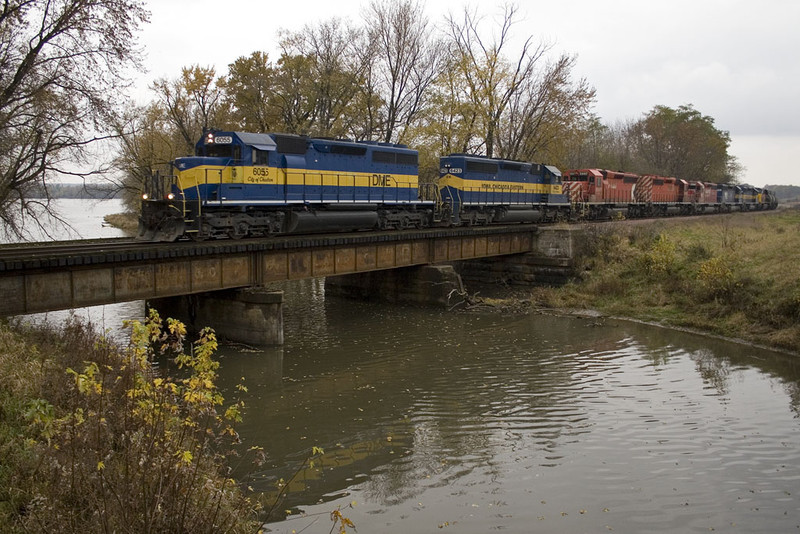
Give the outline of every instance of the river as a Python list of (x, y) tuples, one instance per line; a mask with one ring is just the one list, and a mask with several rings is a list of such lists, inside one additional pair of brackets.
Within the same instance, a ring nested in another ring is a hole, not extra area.
[[(263, 446), (268, 460), (258, 469), (243, 461), (236, 469), (237, 476), (269, 501), (276, 495), (279, 479), (291, 482), (267, 529), (276, 532), (329, 532), (329, 512), (338, 508), (363, 532), (612, 532), (786, 532), (800, 529), (800, 366), (790, 356), (696, 335), (614, 320), (444, 310), (326, 298), (322, 279), (285, 284), (285, 346), (261, 349), (230, 345), (220, 348), (220, 386), (230, 395), (243, 376), (247, 387), (245, 420), (239, 429), (245, 447)], [(131, 308), (103, 307), (104, 326), (112, 328), (123, 318), (141, 317), (141, 303)], [(314, 446), (326, 451), (311, 467), (303, 463)]]

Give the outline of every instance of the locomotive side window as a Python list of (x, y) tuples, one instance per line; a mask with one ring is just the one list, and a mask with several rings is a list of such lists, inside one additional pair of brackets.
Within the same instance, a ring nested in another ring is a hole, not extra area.
[(498, 170), (497, 164), (493, 163), (474, 161), (466, 161), (466, 171), (471, 172), (491, 174), (497, 174)]
[(253, 148), (253, 165), (268, 165), (268, 152), (266, 151)]
[(334, 145), (336, 144), (330, 146), (330, 152), (336, 154), (348, 155), (355, 156), (364, 156), (367, 150), (366, 147), (359, 146), (341, 145)]
[(418, 165), (418, 154), (413, 154), (397, 153), (397, 163), (403, 165)]
[(521, 163), (511, 162), (503, 162), (501, 165), (502, 168), (506, 170), (519, 171), (523, 170), (523, 166)]
[(377, 150), (372, 152), (372, 161), (378, 163), (388, 163), (392, 164), (396, 162), (395, 152), (377, 151)]
[(387, 151), (373, 150), (372, 155), (372, 161), (378, 163), (384, 163), (406, 165), (418, 165), (418, 154), (412, 154), (392, 152)]
[(277, 152), (285, 154), (305, 154), (308, 146), (306, 138), (291, 136), (279, 135), (275, 135), (274, 140), (277, 146)]

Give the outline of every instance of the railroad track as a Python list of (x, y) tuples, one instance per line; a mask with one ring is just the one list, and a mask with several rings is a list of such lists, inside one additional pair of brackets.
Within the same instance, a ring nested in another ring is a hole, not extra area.
[[(495, 233), (530, 232), (538, 225), (524, 224), (469, 227), (433, 228), (423, 230), (369, 231), (329, 234), (288, 235), (237, 240), (228, 239), (197, 242), (187, 240), (173, 243), (158, 243), (137, 241), (129, 237), (47, 242), (4, 244), (0, 245), (0, 273), (14, 271), (44, 269), (105, 263), (147, 261), (155, 259), (249, 252), (256, 250), (292, 249), (314, 246), (336, 245), (347, 243), (356, 245), (379, 242), (388, 242), (429, 237), (476, 235), (490, 235)], [(690, 220), (694, 218), (709, 217), (709, 214), (687, 217), (672, 217), (595, 221), (607, 224), (640, 224), (655, 221)], [(769, 211), (758, 211), (750, 213), (769, 213)]]
[(16, 243), (0, 245), (0, 271), (4, 271), (98, 263), (106, 261), (117, 257), (134, 255), (146, 248), (151, 248), (152, 244), (138, 242), (131, 238), (124, 237), (120, 238), (110, 238), (64, 241)]
[(22, 255), (36, 254), (40, 253), (47, 254), (70, 253), (80, 250), (104, 248), (114, 249), (138, 244), (133, 238), (121, 237), (119, 238), (106, 238), (73, 240), (65, 241), (31, 242), (0, 244), (0, 259), (7, 257), (16, 257)]
[(385, 243), (424, 238), (454, 237), (468, 235), (486, 235), (535, 231), (534, 225), (525, 225), (443, 228), (419, 230), (348, 232), (350, 233), (291, 235), (237, 240), (181, 241), (173, 243), (140, 242), (130, 238), (117, 238), (71, 241), (0, 245), (0, 273), (19, 271), (50, 270), (65, 267), (96, 265), (101, 263), (146, 262), (167, 258), (207, 256), (269, 250), (284, 250), (343, 245), (348, 244), (356, 246), (373, 243)]

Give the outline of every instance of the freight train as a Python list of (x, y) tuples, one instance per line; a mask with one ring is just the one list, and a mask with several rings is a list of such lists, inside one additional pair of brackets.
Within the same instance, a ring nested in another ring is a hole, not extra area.
[(420, 229), (435, 226), (474, 225), (547, 222), (562, 220), (610, 218), (616, 216), (636, 217), (775, 208), (774, 196), (768, 191), (747, 186), (728, 186), (591, 169), (561, 172), (553, 166), (456, 153), (440, 158), (440, 175), (436, 183), (420, 183), (418, 152), (400, 144), (320, 138), (283, 134), (271, 134), (211, 130), (197, 142), (194, 156), (177, 158), (168, 177), (154, 176), (143, 196), (137, 239), (149, 241), (174, 241), (178, 239), (238, 238), (335, 231)]

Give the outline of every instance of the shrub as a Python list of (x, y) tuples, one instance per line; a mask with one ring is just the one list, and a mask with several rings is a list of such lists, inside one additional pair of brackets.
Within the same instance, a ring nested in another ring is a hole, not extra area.
[[(233, 425), (240, 419), (241, 402), (222, 410), (223, 399), (216, 386), (218, 364), (212, 357), (217, 342), (212, 331), (204, 329), (197, 343), (184, 351), (185, 327), (173, 319), (165, 323), (152, 311), (145, 324), (132, 323), (131, 344), (123, 351), (102, 338), (87, 346), (88, 328), (79, 336), (50, 336), (52, 354), (38, 359), (38, 365), (46, 370), (39, 385), (25, 392), (24, 410), (18, 410), (15, 417), (26, 419), (29, 436), (17, 443), (27, 445), (27, 453), (36, 455), (38, 464), (17, 465), (15, 482), (22, 485), (0, 529), (25, 531), (96, 532), (257, 532), (256, 507), (241, 491), (228, 474), (226, 461), (238, 437)], [(185, 378), (175, 379), (157, 376), (150, 362), (158, 354), (170, 354), (187, 372)], [(70, 364), (66, 372), (56, 356), (64, 353)]]
[(676, 246), (674, 241), (662, 233), (658, 237), (652, 244), (649, 249), (643, 257), (646, 269), (650, 274), (657, 275), (664, 275), (673, 272), (676, 260)]
[(736, 289), (742, 286), (737, 281), (732, 268), (731, 261), (725, 257), (715, 256), (701, 263), (697, 276), (697, 279), (703, 292), (707, 298), (716, 299), (730, 298)]
[(691, 262), (702, 261), (712, 258), (713, 254), (705, 244), (701, 243), (691, 243), (686, 250), (686, 257), (687, 261)]
[(775, 322), (781, 325), (785, 324), (789, 325), (800, 322), (800, 291), (797, 290), (792, 293), (785, 295), (779, 299), (775, 306), (774, 312), (777, 317)]

